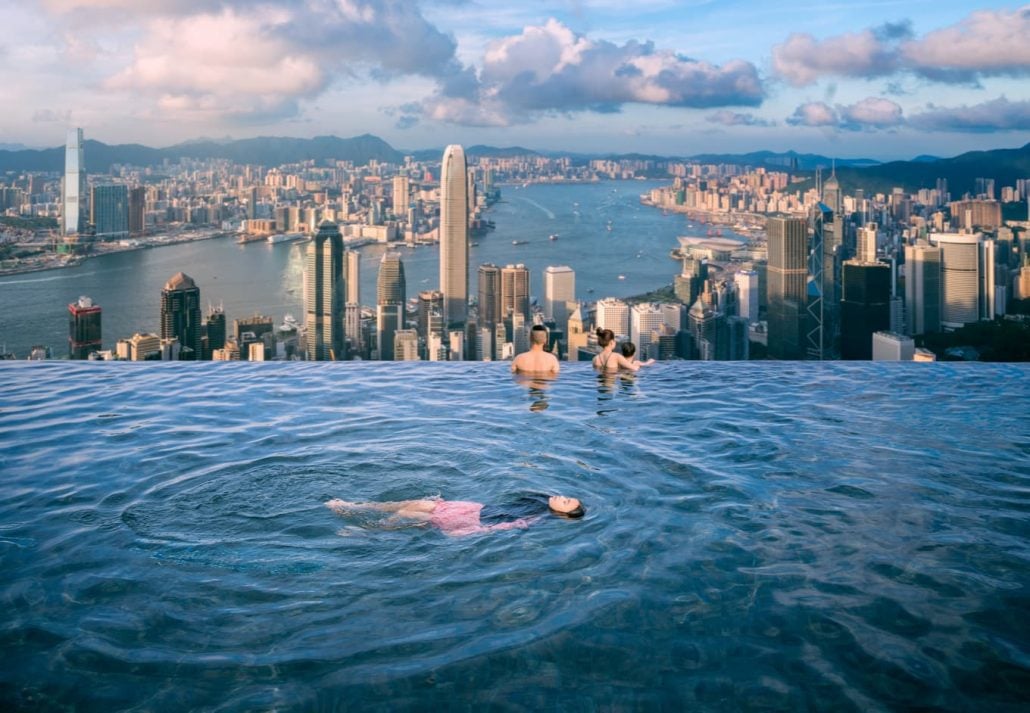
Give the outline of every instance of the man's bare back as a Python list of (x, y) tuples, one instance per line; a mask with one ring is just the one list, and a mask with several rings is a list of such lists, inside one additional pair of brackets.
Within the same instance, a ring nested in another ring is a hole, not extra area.
[(517, 373), (544, 373), (557, 374), (560, 368), (558, 359), (552, 354), (534, 346), (530, 351), (520, 354), (513, 360), (511, 370)]

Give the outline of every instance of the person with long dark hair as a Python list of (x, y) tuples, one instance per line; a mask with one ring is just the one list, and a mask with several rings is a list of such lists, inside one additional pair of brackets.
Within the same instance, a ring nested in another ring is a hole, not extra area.
[(461, 536), (514, 529), (525, 529), (548, 513), (560, 517), (574, 519), (584, 517), (585, 511), (579, 499), (555, 495), (528, 494), (520, 496), (511, 502), (496, 506), (485, 506), (481, 503), (468, 501), (448, 501), (438, 497), (412, 500), (385, 502), (350, 502), (338, 499), (331, 500), (325, 503), (326, 507), (341, 516), (364, 511), (391, 513), (384, 523), (388, 525), (433, 526), (449, 536)]
[(620, 353), (615, 352), (615, 333), (609, 329), (598, 328), (596, 332), (598, 344), (602, 351), (593, 358), (593, 367), (603, 373), (613, 373), (621, 369), (635, 372), (640, 369), (642, 363), (628, 360)]

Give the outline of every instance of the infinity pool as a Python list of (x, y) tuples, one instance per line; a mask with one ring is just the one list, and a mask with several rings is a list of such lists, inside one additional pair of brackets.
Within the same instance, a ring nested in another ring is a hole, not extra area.
[[(992, 711), (1026, 705), (1030, 680), (1030, 368), (1009, 365), (683, 363), (658, 365), (637, 378), (603, 383), (585, 365), (569, 364), (555, 383), (514, 381), (501, 364), (157, 364), (45, 362), (0, 364), (0, 645), (0, 700), (5, 710), (361, 709), (650, 710), (939, 708)], [(327, 499), (392, 500), (431, 496), (491, 503), (532, 490), (578, 496), (589, 510), (582, 521), (543, 518), (528, 529), (452, 538), (430, 528), (388, 529), (372, 517), (341, 518), (322, 506)]]

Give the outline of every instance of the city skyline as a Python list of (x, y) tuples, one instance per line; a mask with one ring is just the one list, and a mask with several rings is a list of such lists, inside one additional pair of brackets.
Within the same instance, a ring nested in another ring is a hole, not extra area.
[(1030, 5), (956, 2), (873, 2), (826, 7), (801, 5), (772, 9), (753, 3), (677, 3), (653, 0), (628, 6), (597, 0), (547, 6), (532, 1), (513, 8), (490, 2), (242, 3), (49, 0), (13, 8), (0, 34), (0, 75), (14, 108), (0, 121), (0, 148), (52, 146), (52, 136), (73, 125), (105, 143), (137, 142), (161, 147), (204, 136), (295, 136), (376, 134), (406, 150), (451, 143), (526, 144), (542, 150), (612, 150), (687, 155), (704, 151), (794, 150), (885, 159), (1023, 144), (1030, 141), (1030, 53), (1023, 38), (1030, 32)]

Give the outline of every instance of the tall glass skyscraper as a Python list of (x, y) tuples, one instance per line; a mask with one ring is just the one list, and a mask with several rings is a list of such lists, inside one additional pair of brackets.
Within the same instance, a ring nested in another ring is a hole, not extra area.
[(447, 325), (464, 322), (467, 315), (469, 238), (468, 240), (469, 204), (466, 157), (461, 145), (448, 145), (444, 151), (441, 170), (439, 242), (440, 246), (440, 290), (444, 295), (444, 320)]
[(83, 138), (82, 128), (69, 130), (67, 135), (64, 179), (62, 185), (62, 228), (65, 235), (77, 234), (84, 231), (86, 226), (86, 175), (84, 163)]
[(377, 338), (380, 360), (391, 361), (395, 359), (394, 341), (397, 331), (404, 328), (406, 293), (406, 285), (404, 269), (400, 253), (388, 250), (381, 259), (377, 283)]
[(568, 317), (567, 303), (575, 300), (575, 272), (570, 266), (547, 266), (544, 271), (544, 317), (548, 320), (554, 320), (562, 331), (566, 329)]
[(522, 316), (523, 323), (529, 324), (531, 319), (530, 306), (530, 277), (528, 268), (522, 264), (512, 265), (510, 264), (500, 269), (500, 303), (502, 316), (506, 319), (510, 318), (512, 314), (518, 314)]
[(128, 237), (130, 231), (129, 224), (129, 192), (127, 186), (115, 184), (94, 185), (91, 192), (91, 219), (98, 239), (116, 240)]
[(180, 346), (179, 360), (200, 360), (202, 353), (200, 292), (192, 278), (182, 272), (177, 272), (164, 286), (161, 297), (161, 339), (177, 338)]
[(804, 312), (806, 304), (806, 285), (808, 269), (808, 224), (804, 219), (788, 218), (770, 218), (767, 223), (768, 245), (768, 354), (775, 359), (801, 359), (805, 358), (804, 339), (802, 332)]
[(306, 265), (304, 276), (304, 294), (307, 358), (314, 361), (341, 360), (345, 358), (345, 301), (347, 296), (345, 285), (345, 258), (342, 236), (336, 223), (325, 220), (307, 248)]

